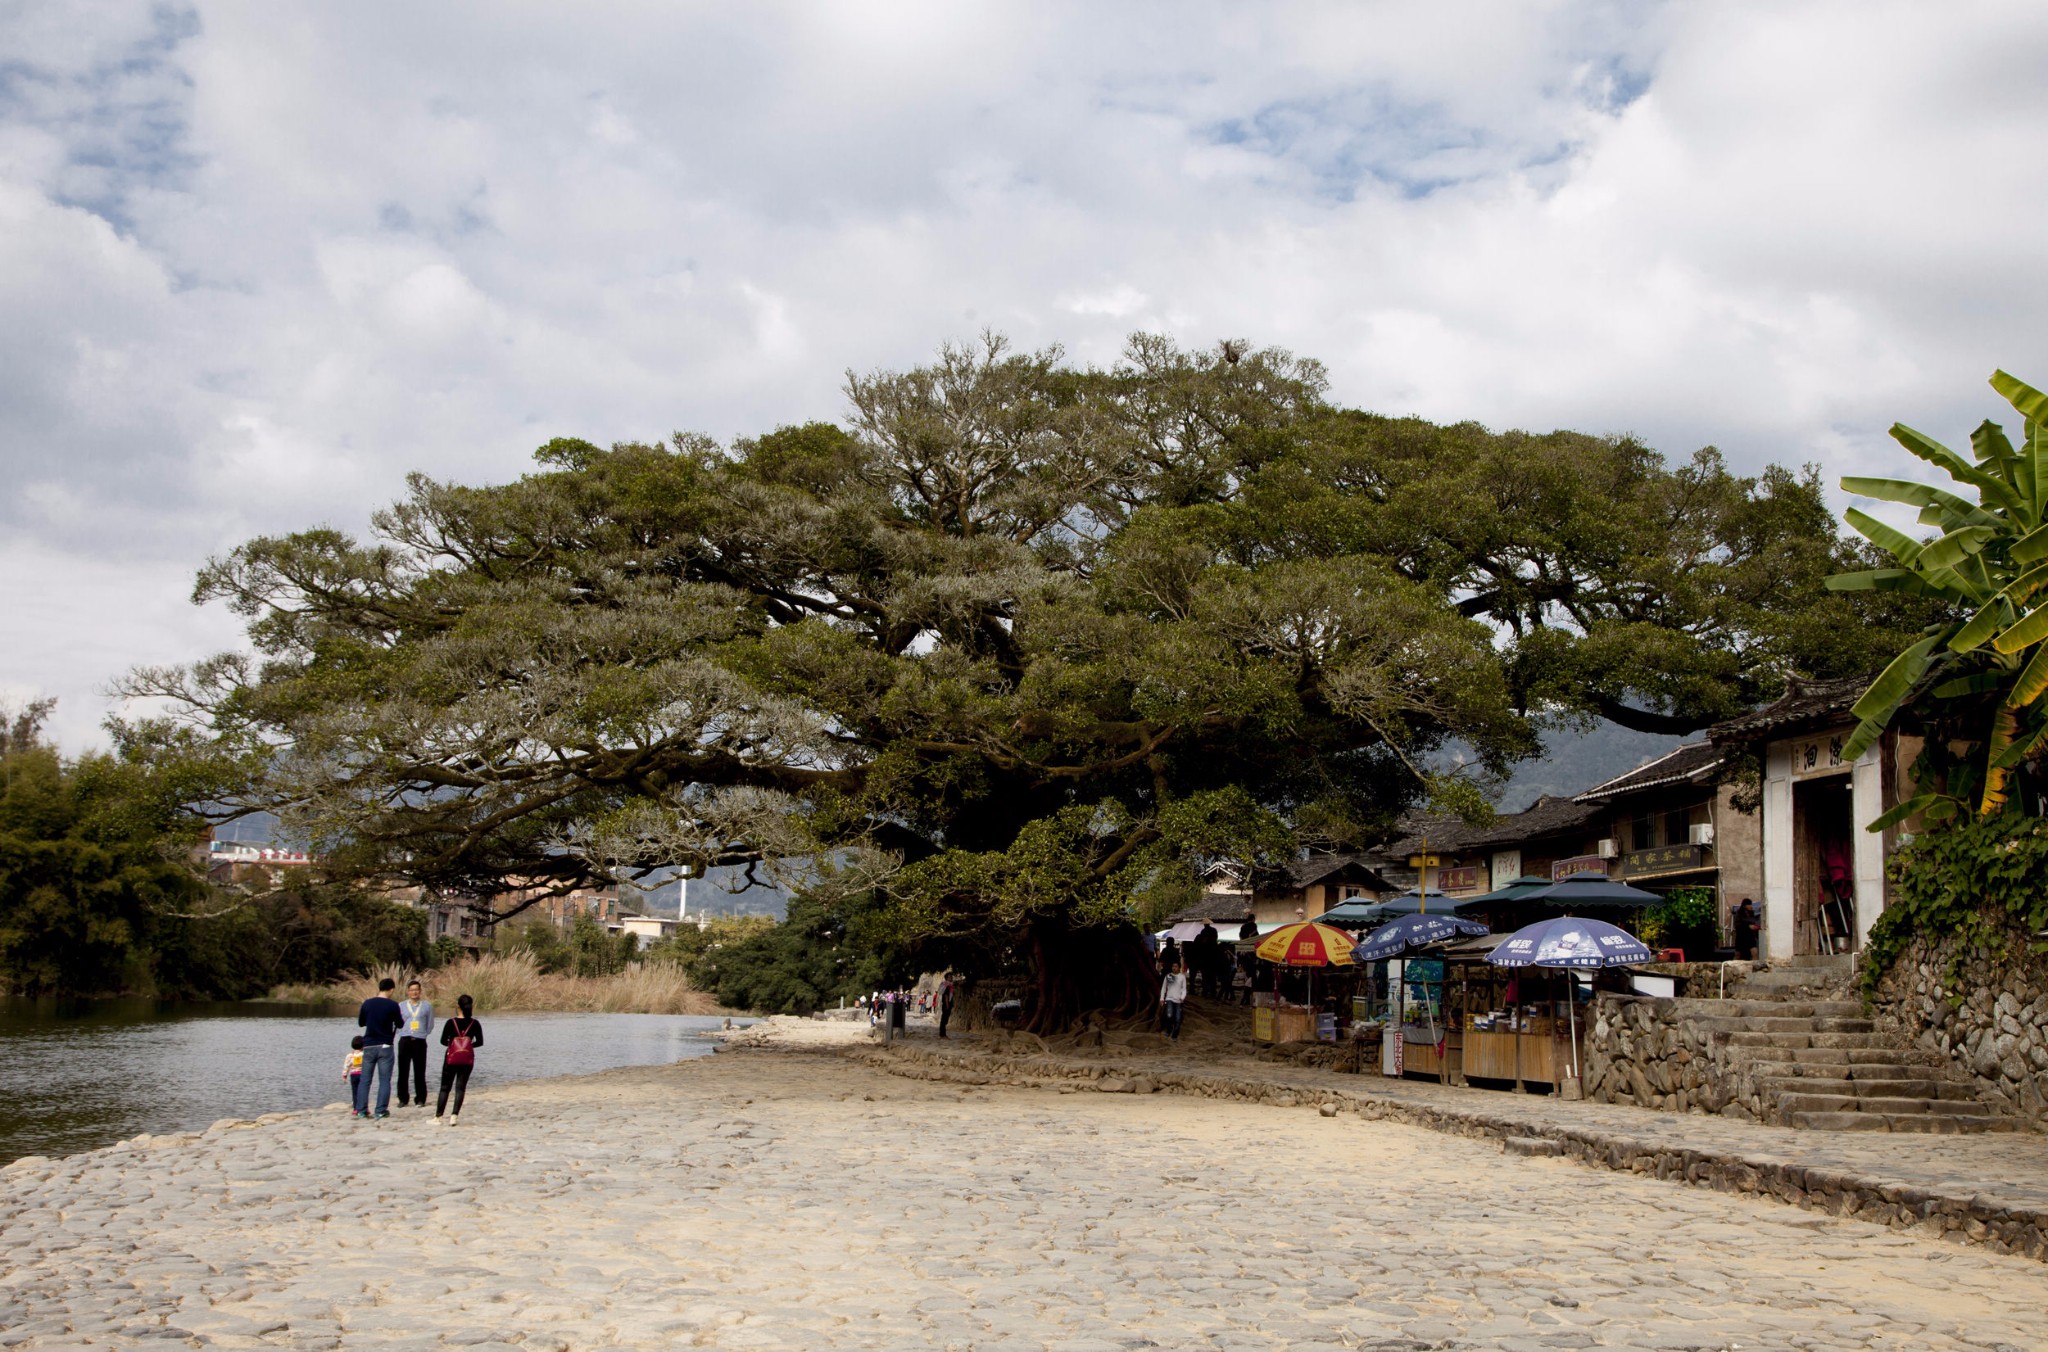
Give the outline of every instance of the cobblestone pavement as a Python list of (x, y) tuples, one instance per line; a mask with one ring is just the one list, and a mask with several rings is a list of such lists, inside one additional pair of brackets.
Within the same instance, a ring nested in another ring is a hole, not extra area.
[(2040, 1348), (2048, 1337), (2048, 1272), (2038, 1263), (1741, 1197), (1502, 1153), (1496, 1145), (1394, 1124), (1171, 1095), (1057, 1094), (904, 1080), (828, 1056), (742, 1052), (680, 1064), (479, 1091), (459, 1128), (401, 1115), (379, 1126), (322, 1110), (0, 1171), (0, 1346), (287, 1347), (588, 1349), (597, 1347), (1126, 1349), (1131, 1348)]
[[(1953, 1135), (1932, 1135), (1801, 1130), (1694, 1114), (1658, 1112), (1632, 1106), (1569, 1101), (1547, 1095), (1528, 1095), (1302, 1067), (1207, 1049), (1180, 1050), (1106, 1048), (1093, 1056), (1028, 1057), (1010, 1062), (1027, 1068), (1032, 1061), (1091, 1064), (1120, 1074), (1161, 1078), (1181, 1074), (1219, 1076), (1282, 1085), (1307, 1093), (1331, 1091), (1372, 1096), (1427, 1114), (1459, 1115), (1518, 1127), (1529, 1134), (1591, 1132), (1670, 1148), (1712, 1152), (1766, 1166), (1782, 1164), (1907, 1187), (1946, 1197), (1976, 1198), (1989, 1209), (2048, 1216), (2048, 1135), (2025, 1131)], [(938, 1042), (929, 1037), (912, 1037), (903, 1047), (919, 1055), (1006, 1056), (1000, 1035)], [(1026, 1045), (1021, 1039), (1010, 1045), (1018, 1055)]]

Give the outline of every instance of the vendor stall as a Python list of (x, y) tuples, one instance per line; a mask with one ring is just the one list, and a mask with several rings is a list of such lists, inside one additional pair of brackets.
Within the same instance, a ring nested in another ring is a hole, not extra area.
[(1272, 965), (1273, 979), (1270, 989), (1255, 992), (1252, 1029), (1255, 1040), (1276, 1043), (1336, 1040), (1335, 994), (1326, 983), (1323, 1001), (1333, 1006), (1328, 1010), (1316, 1001), (1316, 971), (1348, 964), (1355, 940), (1342, 930), (1310, 921), (1284, 926), (1261, 940), (1253, 951), (1259, 959)]
[[(1550, 1013), (1552, 1024), (1539, 1043), (1551, 1049), (1547, 1083), (1562, 1087), (1570, 1082), (1575, 1096), (1580, 1062), (1577, 1010), (1581, 990), (1577, 972), (1623, 967), (1650, 960), (1648, 948), (1625, 931), (1601, 921), (1567, 916), (1532, 924), (1506, 938), (1488, 957), (1490, 965), (1516, 972), (1512, 982), (1535, 979), (1564, 986)], [(1543, 1016), (1539, 1006), (1523, 1001), (1519, 989), (1510, 994), (1505, 1006), (1506, 1015), (1518, 1024), (1527, 1022), (1533, 1034), (1535, 1021)], [(1565, 1039), (1558, 1044), (1555, 1007), (1562, 1005)], [(1538, 969), (1552, 969), (1561, 975), (1538, 975)], [(1533, 1077), (1518, 1072), (1518, 1086)]]

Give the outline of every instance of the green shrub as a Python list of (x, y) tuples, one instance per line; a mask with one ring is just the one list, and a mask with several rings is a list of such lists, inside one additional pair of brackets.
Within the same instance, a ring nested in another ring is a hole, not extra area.
[[(1879, 982), (1915, 935), (1959, 937), (1966, 942), (1959, 949), (1979, 943), (2002, 949), (2016, 933), (2037, 934), (2048, 925), (2048, 821), (2013, 811), (1960, 820), (1919, 835), (1895, 853), (1888, 867), (1892, 885), (1887, 905), (1873, 926), (1865, 952), (1862, 980), (1865, 997), (1874, 995)], [(2048, 945), (2035, 942), (2033, 952), (2048, 951)]]

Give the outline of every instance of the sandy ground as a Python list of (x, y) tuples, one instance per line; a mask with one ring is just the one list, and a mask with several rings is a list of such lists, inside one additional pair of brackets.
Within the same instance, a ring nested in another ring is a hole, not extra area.
[(478, 1091), (458, 1128), (403, 1114), (378, 1125), (324, 1110), (0, 1170), (0, 1346), (483, 1348), (1322, 1348), (2039, 1348), (2048, 1345), (2048, 1270), (2039, 1264), (1763, 1202), (1499, 1152), (1498, 1146), (1391, 1124), (1168, 1095), (1070, 1095), (903, 1080), (823, 1055), (759, 1051)]

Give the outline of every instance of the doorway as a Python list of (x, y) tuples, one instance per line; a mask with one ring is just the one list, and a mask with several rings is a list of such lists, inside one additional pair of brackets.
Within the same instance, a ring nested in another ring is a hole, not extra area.
[(1793, 784), (1794, 847), (1794, 952), (1801, 955), (1843, 953), (1855, 946), (1857, 932), (1854, 888), (1852, 784), (1848, 775), (1834, 775)]

